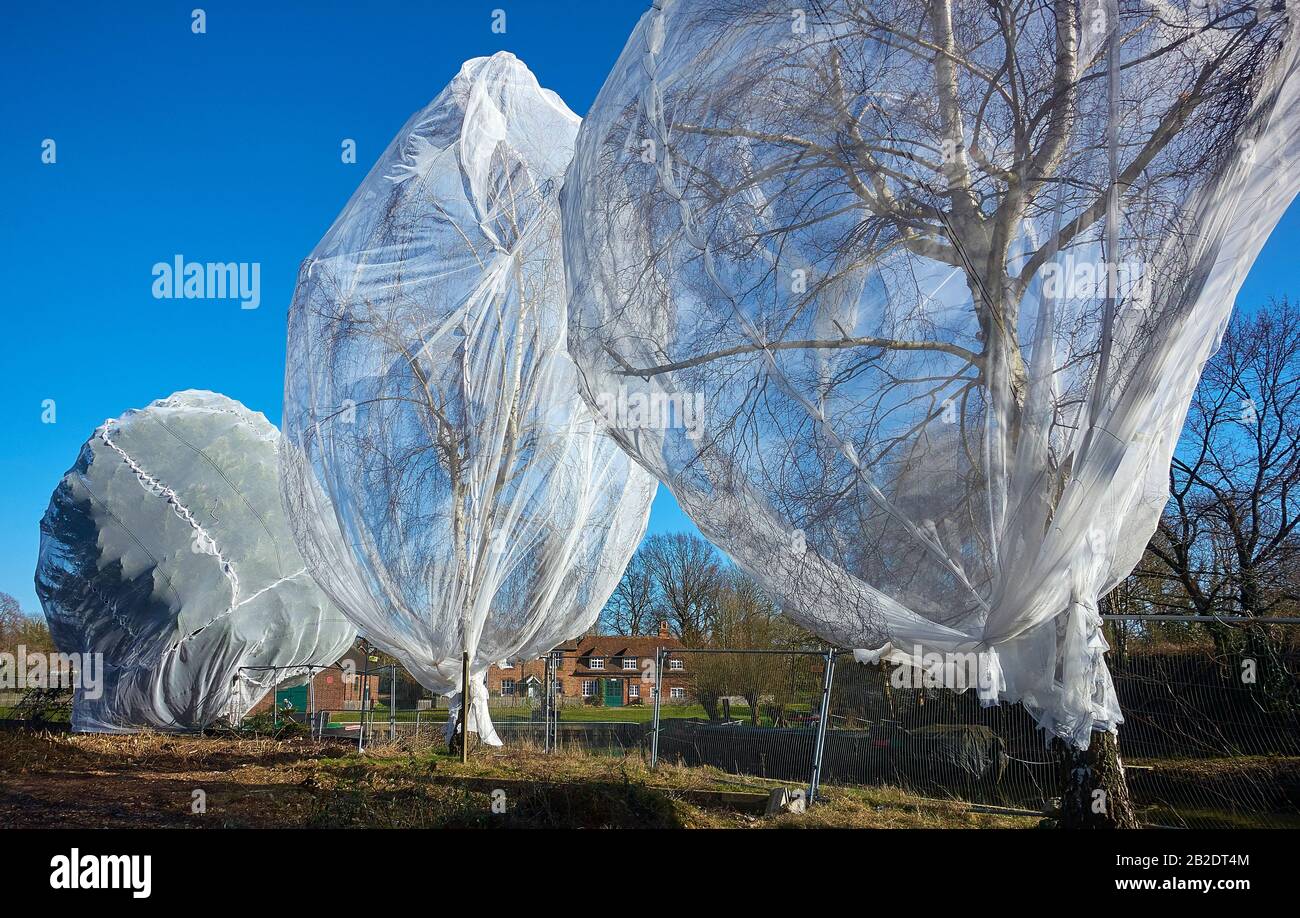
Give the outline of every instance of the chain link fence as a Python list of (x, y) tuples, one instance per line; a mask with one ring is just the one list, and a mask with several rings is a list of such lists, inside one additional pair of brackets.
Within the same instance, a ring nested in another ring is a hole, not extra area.
[[(714, 766), (735, 774), (805, 784), (810, 801), (822, 785), (889, 787), (909, 795), (1003, 807), (1027, 813), (1050, 813), (1060, 785), (1060, 760), (1020, 705), (981, 706), (976, 694), (928, 686), (921, 671), (888, 664), (859, 664), (848, 651), (661, 650), (658, 663), (641, 677), (651, 683), (641, 696), (659, 700), (641, 747), (653, 766), (661, 762)], [(1185, 827), (1300, 827), (1300, 620), (1198, 620), (1193, 617), (1108, 617), (1109, 665), (1126, 718), (1119, 741), (1133, 800), (1146, 824)]]

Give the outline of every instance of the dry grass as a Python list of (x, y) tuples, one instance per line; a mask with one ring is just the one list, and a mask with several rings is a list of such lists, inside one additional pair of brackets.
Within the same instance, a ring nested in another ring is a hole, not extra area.
[(1130, 788), (1148, 800), (1159, 801), (1142, 814), (1152, 824), (1214, 828), (1300, 828), (1300, 758), (1283, 756), (1238, 756), (1229, 758), (1149, 760), (1133, 760), (1128, 777)]
[[(0, 741), (0, 826), (162, 827), (167, 826), (286, 827), (650, 827), (654, 828), (753, 827), (1029, 827), (1034, 818), (977, 813), (961, 805), (919, 801), (892, 789), (827, 789), (823, 803), (806, 814), (764, 818), (712, 792), (766, 792), (779, 782), (743, 779), (713, 769), (665, 766), (651, 773), (639, 758), (610, 758), (574, 752), (546, 753), (531, 748), (476, 749), (467, 766), (424, 745), (377, 746), (361, 757), (344, 745), (300, 740), (245, 739), (144, 734), (113, 736), (15, 732)], [(505, 790), (506, 814), (493, 814), (491, 786), (495, 779)], [(207, 813), (191, 813), (195, 789), (206, 793)]]

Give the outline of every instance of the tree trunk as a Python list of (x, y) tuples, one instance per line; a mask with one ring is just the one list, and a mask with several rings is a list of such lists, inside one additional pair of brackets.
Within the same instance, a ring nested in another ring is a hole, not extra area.
[(459, 756), (464, 740), (463, 721), (460, 715), (463, 711), (463, 707), (461, 711), (451, 715), (452, 720), (451, 733), (448, 742), (448, 755), (453, 756)]
[(1055, 745), (1060, 761), (1061, 801), (1058, 826), (1067, 829), (1127, 829), (1140, 827), (1132, 806), (1115, 733), (1094, 731), (1088, 750), (1081, 751), (1058, 740)]
[(897, 719), (890, 672), (887, 664), (883, 662), (877, 664), (876, 669), (881, 679), (884, 700), (886, 706), (887, 718), (891, 720)]
[(696, 700), (704, 710), (707, 716), (710, 721), (715, 721), (719, 719), (718, 714), (719, 696), (714, 694), (702, 693), (697, 688), (696, 695)]

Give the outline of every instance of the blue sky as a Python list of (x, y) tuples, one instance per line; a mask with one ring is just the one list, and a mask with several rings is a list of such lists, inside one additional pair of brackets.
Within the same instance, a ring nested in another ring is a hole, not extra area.
[[(0, 355), (4, 447), (0, 449), (0, 588), (37, 612), (32, 580), (39, 539), (38, 523), (55, 486), (97, 424), (182, 388), (220, 390), (280, 422), (285, 319), (298, 265), (322, 235), (373, 162), (411, 113), (431, 100), (468, 58), (510, 49), (579, 114), (586, 112), (646, 4), (645, 0), (440, 2), (141, 2), (5, 5), (0, 22), (0, 238), (6, 272)], [(257, 310), (241, 310), (236, 301), (153, 299), (151, 266), (179, 254), (191, 260), (260, 262), (262, 302)], [(1293, 207), (1269, 243), (1238, 300), (1244, 307), (1297, 289), (1293, 267), (1300, 236), (1300, 208)], [(652, 513), (651, 532), (693, 528), (663, 488)], [(357, 165), (342, 164), (339, 147), (346, 137), (357, 141)], [(207, 14), (207, 34), (191, 33), (191, 10), (201, 5)], [(56, 142), (57, 163), (41, 163), (42, 141)], [(506, 10), (506, 33), (492, 33), (492, 12)], [(42, 423), (42, 402), (54, 399), (57, 423)]]

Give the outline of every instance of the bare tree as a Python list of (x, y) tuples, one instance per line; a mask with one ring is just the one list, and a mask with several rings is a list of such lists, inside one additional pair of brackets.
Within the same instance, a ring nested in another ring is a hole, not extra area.
[(493, 662), (541, 653), (596, 619), (643, 530), (654, 487), (599, 429), (577, 392), (576, 369), (564, 351), (565, 294), (558, 189), (579, 120), (512, 55), (502, 52), (469, 61), (436, 99), (410, 119), (304, 265), (289, 316), (284, 431), (285, 501), (297, 523), (295, 535), (312, 572), (373, 643), (396, 656), (423, 685), (440, 693), (460, 688), (469, 729), (492, 741), (484, 675)]
[(48, 627), (42, 619), (27, 615), (22, 608), (20, 602), (10, 594), (0, 592), (0, 650), (15, 652), (20, 645), (32, 652), (52, 652), (56, 649)]
[[(1215, 209), (1243, 168), (1239, 140), (1264, 137), (1274, 104), (1288, 18), (1252, 4), (1154, 6), (1137, 0), (839, 0), (792, 14), (788, 4), (726, 0), (667, 7), (632, 45), (607, 87), (587, 120), (566, 188), (566, 244), (575, 290), (569, 340), (590, 379), (603, 373), (630, 386), (705, 393), (708, 425), (695, 451), (644, 433), (624, 437), (625, 446), (667, 481), (704, 532), (791, 604), (805, 624), (830, 638), (887, 640), (913, 616), (997, 644), (1046, 625), (1038, 592), (1059, 584), (1108, 486), (1079, 497), (1120, 449), (1156, 456), (1137, 429), (1157, 387), (1171, 385), (1165, 361), (1182, 328), (1208, 351), (1208, 337), (1191, 321), (1232, 219)], [(1120, 788), (1105, 814), (1089, 813), (1091, 778), (1072, 783), (1065, 823), (1135, 825)], [(1071, 775), (1122, 776), (1113, 733), (1097, 733), (1086, 755), (1063, 750)], [(1089, 710), (1075, 705), (1051, 723), (1076, 741)], [(1087, 595), (1064, 610), (1099, 631), (1095, 595)], [(784, 523), (810, 551), (789, 562), (776, 532)], [(1080, 282), (1071, 262), (1087, 263), (1093, 282)]]
[(643, 545), (647, 570), (654, 582), (664, 616), (672, 633), (688, 647), (701, 646), (707, 641), (715, 621), (720, 593), (725, 577), (722, 559), (712, 544), (689, 532), (652, 535)]
[(631, 636), (652, 633), (656, 630), (662, 612), (655, 578), (646, 548), (642, 547), (634, 553), (617, 586), (604, 607), (601, 618), (602, 625), (611, 633)]
[[(1068, 336), (1053, 429), (1063, 431), (1096, 418), (1102, 397), (1117, 401), (1127, 381), (1117, 372), (1121, 349), (1136, 354), (1186, 301), (1176, 291), (1197, 260), (1194, 217), (1179, 211), (1191, 190), (1224, 166), (1285, 25), (1280, 18), (1256, 20), (1254, 4), (1231, 5), (1208, 20), (1158, 32), (1145, 5), (1124, 3), (1099, 38), (1072, 0), (975, 3), (888, 1), (825, 4), (813, 18), (831, 39), (808, 41), (798, 56), (780, 41), (750, 58), (732, 83), (674, 95), (669, 130), (689, 152), (675, 160), (701, 209), (739, 211), (716, 247), (752, 263), (745, 285), (780, 289), (757, 342), (739, 322), (722, 320), (694, 329), (687, 354), (633, 364), (622, 353), (647, 351), (642, 342), (580, 329), (618, 362), (626, 379), (649, 380), (672, 373), (680, 386), (709, 392), (743, 360), (791, 352), (844, 353), (838, 361), (782, 362), (772, 376), (827, 403), (843, 398), (831, 435), (778, 402), (777, 385), (754, 391), (713, 423), (729, 433), (708, 443), (733, 472), (763, 467), (762, 488), (809, 518), (805, 531), (829, 523), (845, 494), (863, 479), (904, 483), (932, 469), (932, 453), (962, 451), (952, 473), (967, 478), (944, 509), (955, 531), (935, 539), (901, 524), (861, 527), (874, 544), (839, 548), (840, 559), (879, 583), (882, 556), (909, 538), (923, 549), (903, 566), (913, 575), (925, 561), (940, 566), (973, 611), (994, 583), (995, 563), (974, 571), (958, 562), (952, 539), (978, 542), (989, 559), (1007, 508), (1008, 465), (1019, 446), (1028, 387), (1021, 309), (1043, 268), (1071, 248), (1122, 247), (1129, 260), (1150, 266), (1146, 283), (1115, 284), (1102, 296), (1064, 295), (1079, 310)], [(1125, 69), (1161, 62), (1168, 85), (1187, 88), (1117, 122), (1114, 143), (1096, 125), (1105, 119), (1109, 78), (1100, 60), (1110, 34), (1142, 51)], [(703, 33), (701, 59), (740, 29), (788, 29), (789, 7), (732, 1), (701, 11), (692, 25)], [(763, 410), (779, 413), (783, 439), (808, 438), (799, 473), (777, 480), (755, 454)], [(873, 334), (853, 334), (856, 316), (834, 314), (846, 290), (860, 290), (869, 270), (880, 273), (884, 302)], [(625, 284), (659, 285), (655, 231), (678, 207), (669, 200), (651, 216), (648, 259), (624, 268)], [(971, 323), (953, 308), (945, 324), (936, 317), (935, 269), (961, 279)], [(1043, 490), (1060, 494), (1075, 457), (1053, 438)], [(757, 213), (751, 197), (775, 177), (795, 200)], [(701, 264), (685, 265), (676, 282), (703, 299), (713, 282)], [(834, 440), (849, 440), (860, 462), (847, 479)], [(907, 509), (876, 496), (872, 522)], [(1183, 53), (1209, 35), (1215, 38), (1214, 54)], [(729, 124), (702, 123), (716, 111), (744, 113)], [(944, 429), (945, 415), (959, 427), (955, 438)], [(755, 104), (758, 92), (782, 104)], [(802, 271), (800, 287), (783, 275)]]
[(1204, 369), (1170, 473), (1170, 504), (1150, 549), (1184, 590), (1194, 610), (1200, 614), (1263, 616), (1294, 608), (1300, 597), (1296, 590), (1298, 525), (1300, 517), (1300, 310), (1283, 298), (1252, 315), (1237, 313), (1227, 328), (1220, 349)]
[(1283, 298), (1252, 314), (1236, 314), (1228, 326), (1221, 347), (1203, 371), (1170, 472), (1170, 501), (1148, 550), (1160, 564), (1146, 575), (1170, 583), (1187, 612), (1221, 617), (1223, 621), (1206, 624), (1219, 652), (1244, 651), (1261, 659), (1265, 681), (1280, 694), (1288, 697), (1295, 692), (1275, 643), (1268, 640), (1265, 628), (1232, 628), (1229, 620), (1295, 613), (1300, 607), (1300, 368), (1300, 309)]
[[(710, 645), (721, 648), (760, 650), (791, 649), (808, 644), (812, 636), (782, 615), (775, 601), (753, 578), (733, 568), (728, 573), (721, 593)], [(709, 658), (726, 672), (725, 682), (730, 692), (743, 698), (748, 706), (751, 725), (758, 726), (764, 703), (779, 711), (791, 700), (793, 684), (790, 672), (791, 666), (798, 666), (807, 658), (763, 653), (733, 653)]]

